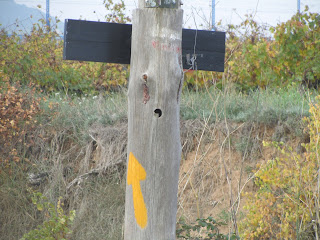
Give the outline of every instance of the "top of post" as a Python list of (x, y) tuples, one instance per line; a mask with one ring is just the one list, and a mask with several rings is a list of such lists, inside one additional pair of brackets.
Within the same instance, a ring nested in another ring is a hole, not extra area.
[(139, 0), (139, 8), (165, 8), (176, 9), (180, 8), (181, 2), (181, 0)]

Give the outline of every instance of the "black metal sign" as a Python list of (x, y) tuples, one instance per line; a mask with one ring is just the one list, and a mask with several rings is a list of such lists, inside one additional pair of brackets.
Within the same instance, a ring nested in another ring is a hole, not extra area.
[[(97, 22), (78, 20), (65, 20), (64, 45), (63, 59), (67, 60), (72, 60), (117, 63), (126, 64), (130, 64), (131, 50), (131, 41), (132, 25), (101, 22)], [(210, 31), (187, 29), (183, 29), (182, 34), (182, 52), (183, 68), (188, 69), (224, 72), (225, 45), (225, 32)]]

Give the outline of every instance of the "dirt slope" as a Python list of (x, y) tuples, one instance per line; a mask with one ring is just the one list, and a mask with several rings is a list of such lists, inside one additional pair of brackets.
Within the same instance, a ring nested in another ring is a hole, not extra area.
[[(182, 219), (189, 223), (194, 222), (198, 218), (206, 218), (210, 216), (217, 220), (227, 223), (227, 227), (222, 227), (222, 232), (226, 233), (235, 229), (237, 224), (245, 214), (243, 207), (246, 201), (245, 192), (255, 191), (256, 187), (254, 183), (254, 175), (265, 162), (276, 157), (276, 151), (269, 147), (263, 147), (263, 141), (281, 141), (301, 152), (301, 143), (307, 141), (307, 135), (296, 136), (295, 129), (291, 129), (287, 126), (279, 124), (276, 126), (265, 126), (252, 123), (234, 123), (224, 122), (217, 124), (212, 124), (208, 125), (198, 122), (192, 131), (199, 133), (194, 137), (193, 150), (182, 159), (180, 171), (178, 209), (177, 220)], [(182, 137), (184, 132), (182, 127)]]

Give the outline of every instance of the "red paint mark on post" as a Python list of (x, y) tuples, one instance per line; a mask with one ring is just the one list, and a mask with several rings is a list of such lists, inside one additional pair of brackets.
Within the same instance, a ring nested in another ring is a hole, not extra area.
[(152, 44), (154, 48), (158, 48), (159, 44), (159, 41), (157, 41), (153, 40), (152, 43)]
[(181, 48), (178, 44), (166, 43), (160, 43), (159, 41), (155, 40), (153, 40), (152, 43), (153, 48), (162, 50), (162, 51), (166, 52), (170, 52), (181, 53)]

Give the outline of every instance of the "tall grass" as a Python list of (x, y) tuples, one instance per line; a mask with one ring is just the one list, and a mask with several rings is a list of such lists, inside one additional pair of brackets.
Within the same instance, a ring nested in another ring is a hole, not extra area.
[[(263, 124), (272, 125), (282, 122), (286, 122), (293, 124), (301, 121), (302, 118), (309, 115), (309, 107), (308, 102), (316, 95), (297, 87), (292, 87), (281, 89), (275, 89), (257, 90), (246, 93), (239, 92), (234, 89), (222, 90), (213, 87), (205, 91), (190, 91), (186, 89), (182, 94), (180, 112), (181, 120), (208, 119), (212, 122), (218, 121), (224, 119), (237, 122), (254, 122)], [(57, 117), (52, 120), (51, 124), (63, 128), (71, 129), (73, 133), (79, 137), (84, 135), (93, 124), (112, 125), (120, 121), (127, 121), (127, 94), (123, 91), (116, 93), (112, 93), (98, 96), (68, 97), (58, 93), (49, 97), (43, 105), (45, 111), (44, 115), (50, 115), (53, 111), (47, 106), (50, 104), (56, 104)]]
[(271, 125), (276, 124), (280, 121), (300, 121), (301, 118), (308, 115), (309, 106), (308, 105), (310, 93), (303, 91), (296, 87), (292, 87), (284, 89), (277, 89), (257, 90), (246, 93), (237, 92), (233, 89), (222, 91), (216, 88), (212, 88), (205, 92), (194, 92), (186, 91), (182, 94), (181, 109), (180, 113), (182, 120), (202, 118), (210, 118), (212, 122), (223, 119), (227, 119), (231, 121), (242, 122), (254, 121), (260, 123)]
[[(1, 177), (1, 208), (0, 222), (11, 223), (0, 226), (0, 239), (17, 239), (40, 223), (46, 217), (34, 209), (26, 190), (30, 185), (28, 178), (29, 174), (47, 173), (48, 177), (38, 186), (32, 186), (36, 190), (40, 190), (52, 202), (56, 202), (61, 195), (64, 200), (66, 210), (76, 209), (76, 217), (74, 222), (72, 239), (121, 239), (124, 211), (126, 142), (127, 100), (126, 91), (104, 95), (79, 97), (65, 95), (58, 93), (46, 96), (41, 105), (42, 112), (38, 119), (36, 147), (26, 153), (34, 165), (22, 170), (15, 169), (14, 175)], [(205, 91), (191, 91), (185, 90), (181, 96), (181, 121), (204, 119), (207, 123), (216, 123), (220, 121), (241, 122), (254, 122), (263, 124), (274, 125), (283, 122), (301, 130), (301, 118), (308, 115), (308, 101), (312, 100), (309, 94), (297, 88), (293, 87), (284, 89), (259, 91), (253, 91), (245, 94), (229, 89), (222, 91), (216, 88), (212, 88)], [(67, 185), (75, 179), (80, 180), (71, 187)], [(93, 168), (97, 171), (90, 173)], [(186, 148), (189, 152), (193, 148)]]

